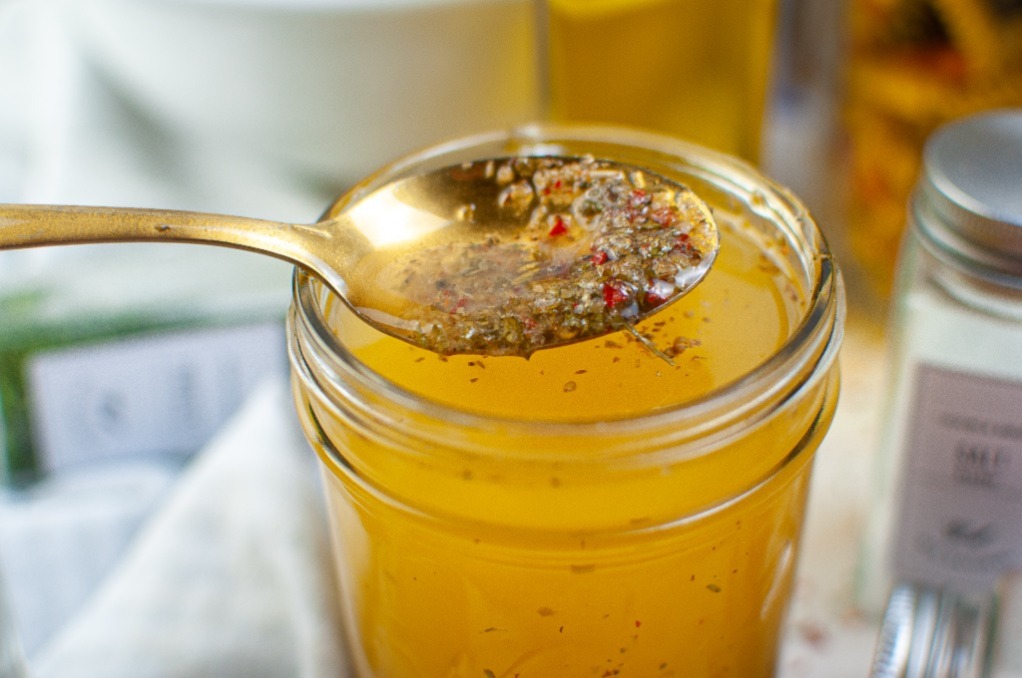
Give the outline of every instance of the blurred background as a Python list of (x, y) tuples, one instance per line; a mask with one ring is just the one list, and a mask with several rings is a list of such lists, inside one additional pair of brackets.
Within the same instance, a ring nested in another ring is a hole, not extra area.
[[(0, 0), (0, 202), (92, 204), (190, 209), (309, 223), (349, 186), (387, 161), (444, 138), (541, 119), (618, 123), (657, 129), (744, 157), (804, 198), (831, 241), (846, 275), (855, 330), (868, 334), (866, 360), (882, 332), (905, 210), (925, 137), (940, 123), (983, 109), (1022, 105), (1022, 3), (1009, 0), (157, 0)], [(290, 267), (274, 260), (210, 248), (124, 245), (0, 253), (0, 474), (6, 487), (0, 500), (0, 562), (25, 654), (33, 658), (88, 598), (188, 464), (267, 375), (287, 373), (282, 325), (289, 299)], [(852, 424), (856, 435), (870, 434), (869, 412)], [(801, 643), (810, 647), (821, 637), (805, 628)]]

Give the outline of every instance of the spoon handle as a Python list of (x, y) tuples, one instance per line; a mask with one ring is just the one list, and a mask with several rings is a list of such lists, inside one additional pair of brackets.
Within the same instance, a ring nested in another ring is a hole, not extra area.
[(40, 246), (113, 242), (164, 241), (218, 244), (276, 254), (278, 243), (271, 232), (293, 228), (288, 224), (238, 217), (182, 211), (133, 208), (49, 205), (3, 204), (0, 208), (0, 249), (13, 249)]
[[(315, 253), (323, 249), (324, 243), (315, 241), (328, 240), (336, 236), (315, 225), (301, 225), (235, 216), (172, 210), (49, 205), (0, 204), (0, 250), (55, 245), (144, 241), (201, 243), (242, 249), (270, 255), (323, 274), (324, 263)], [(326, 271), (327, 282), (336, 288), (339, 280), (331, 278), (332, 271)]]

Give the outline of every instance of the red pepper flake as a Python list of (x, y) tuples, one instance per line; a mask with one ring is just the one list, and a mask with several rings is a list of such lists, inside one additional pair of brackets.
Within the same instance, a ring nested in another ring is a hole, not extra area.
[(636, 620), (635, 623), (635, 627), (637, 628), (641, 627), (641, 623), (643, 623), (639, 620)]
[(592, 263), (595, 265), (602, 265), (606, 263), (609, 259), (609, 255), (605, 251), (599, 250), (592, 255)]
[(640, 214), (644, 213), (651, 201), (645, 190), (640, 189), (636, 189), (631, 191), (627, 199), (628, 215), (630, 220), (634, 222)]
[(619, 288), (609, 283), (604, 283), (602, 290), (604, 301), (607, 307), (613, 308), (623, 304), (628, 300), (628, 296)]
[(662, 207), (651, 212), (650, 219), (662, 227), (669, 227), (674, 225), (678, 222), (679, 216), (678, 211), (669, 207)]
[(674, 246), (674, 250), (684, 254), (688, 254), (690, 255), (695, 253), (695, 249), (692, 244), (689, 235), (686, 233), (682, 233), (678, 235), (676, 245)]
[(644, 299), (645, 303), (648, 308), (654, 308), (662, 304), (666, 301), (666, 298), (659, 295), (652, 291), (647, 291)]
[(551, 237), (557, 237), (565, 234), (569, 231), (563, 218), (558, 214), (555, 218), (553, 226), (550, 229), (548, 235)]

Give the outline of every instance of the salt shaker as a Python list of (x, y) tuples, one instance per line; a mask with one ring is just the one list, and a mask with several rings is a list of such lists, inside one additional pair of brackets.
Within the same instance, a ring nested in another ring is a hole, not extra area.
[[(922, 172), (910, 204), (908, 228), (901, 248), (891, 325), (891, 357), (879, 459), (877, 491), (864, 544), (858, 591), (865, 609), (888, 609), (873, 674), (880, 676), (983, 676), (996, 604), (989, 602), (1008, 577), (1022, 568), (1022, 109), (993, 111), (955, 121), (935, 131), (924, 148)], [(922, 656), (937, 656), (945, 650), (957, 659), (942, 670), (898, 672), (883, 664), (885, 642), (898, 635), (899, 626)], [(961, 633), (962, 613), (932, 614), (935, 609), (975, 611), (967, 633)]]

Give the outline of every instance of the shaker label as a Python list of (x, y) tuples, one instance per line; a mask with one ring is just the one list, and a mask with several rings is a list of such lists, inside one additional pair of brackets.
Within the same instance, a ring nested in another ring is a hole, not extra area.
[(972, 374), (921, 363), (916, 370), (914, 389), (914, 411), (907, 430), (907, 451), (901, 486), (902, 508), (894, 536), (894, 561), (898, 574), (922, 582), (943, 585), (990, 586), (1002, 572), (1022, 566), (1022, 383)]
[(279, 322), (253, 325), (177, 332), (40, 353), (32, 357), (27, 369), (34, 435), (41, 467), (51, 470), (95, 459), (144, 455), (184, 455), (197, 451), (237, 408), (259, 379), (275, 370), (285, 371), (284, 334)]

